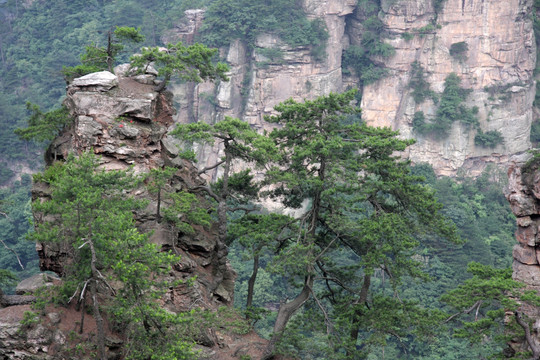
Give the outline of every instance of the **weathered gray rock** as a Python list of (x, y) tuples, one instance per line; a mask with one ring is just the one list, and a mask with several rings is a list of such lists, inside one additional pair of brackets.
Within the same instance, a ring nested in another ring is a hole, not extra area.
[(114, 87), (118, 86), (118, 77), (107, 70), (99, 72), (88, 74), (73, 80), (70, 86), (83, 88), (87, 87), (91, 87), (95, 90), (102, 91), (107, 91)]
[[(17, 295), (26, 295), (33, 294), (37, 291), (44, 287), (49, 287), (53, 285), (53, 277), (50, 275), (42, 273), (33, 276), (29, 278), (23, 280), (17, 285), (15, 290)], [(58, 277), (54, 279), (59, 280)]]

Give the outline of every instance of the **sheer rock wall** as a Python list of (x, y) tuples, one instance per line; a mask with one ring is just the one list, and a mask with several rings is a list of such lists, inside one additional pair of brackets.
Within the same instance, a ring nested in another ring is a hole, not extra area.
[[(510, 155), (525, 151), (530, 147), (529, 134), (533, 115), (532, 104), (535, 92), (533, 73), (536, 60), (536, 51), (532, 23), (532, 0), (446, 0), (438, 14), (434, 11), (431, 0), (382, 0), (378, 17), (384, 23), (385, 41), (395, 47), (397, 54), (387, 59), (374, 59), (388, 69), (389, 76), (364, 88), (361, 104), (364, 120), (371, 125), (390, 127), (401, 132), (403, 137), (416, 137), (418, 141), (407, 153), (413, 162), (429, 162), (440, 175), (455, 175), (460, 168), (473, 176), (479, 174), (487, 163), (506, 164)], [(289, 98), (301, 100), (360, 86), (357, 78), (343, 76), (341, 64), (342, 51), (349, 46), (361, 44), (365, 16), (357, 8), (357, 0), (304, 0), (303, 5), (309, 18), (321, 18), (327, 26), (329, 39), (323, 61), (315, 61), (307, 47), (292, 48), (273, 35), (260, 35), (251, 53), (241, 41), (236, 41), (220, 51), (231, 67), (231, 82), (220, 83), (218, 87), (208, 84), (177, 86), (174, 90), (175, 98), (194, 100), (183, 104), (192, 110), (180, 113), (175, 121), (184, 122), (201, 120), (214, 123), (226, 115), (243, 118), (258, 129), (268, 128), (263, 119), (264, 115), (271, 114), (275, 105)], [(428, 119), (436, 113), (436, 105), (430, 100), (418, 105), (414, 102), (409, 85), (411, 65), (416, 60), (424, 69), (432, 90), (440, 94), (444, 88), (444, 79), (453, 71), (462, 79), (462, 87), (472, 90), (466, 105), (479, 107), (478, 117), (482, 131), (499, 130), (505, 142), (492, 149), (474, 145), (475, 131), (455, 122), (448, 138), (441, 140), (415, 134), (412, 129), (412, 119), (415, 111), (423, 111)], [(280, 48), (284, 55), (281, 63), (272, 63), (262, 56), (260, 50), (267, 48)], [(453, 59), (449, 50), (453, 43), (466, 42), (469, 49), (464, 60)], [(200, 149), (200, 164), (211, 163), (217, 158), (219, 149)], [(435, 24), (426, 34), (420, 35), (421, 28)], [(405, 32), (414, 36), (408, 41), (401, 37)], [(190, 35), (183, 33), (179, 39), (191, 39)], [(199, 11), (196, 21), (204, 21)]]

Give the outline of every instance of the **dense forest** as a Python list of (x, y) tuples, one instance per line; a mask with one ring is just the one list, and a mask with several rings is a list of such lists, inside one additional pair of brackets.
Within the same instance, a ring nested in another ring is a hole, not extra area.
[[(199, 211), (188, 194), (177, 201), (185, 207), (164, 212), (164, 221), (170, 221), (189, 204), (190, 224), (203, 225), (212, 220), (228, 225), (220, 240), (231, 248), (228, 257), (237, 274), (234, 305), (261, 336), (271, 340), (267, 355), (277, 353), (300, 359), (483, 359), (503, 351), (508, 336), (503, 330), (504, 308), (516, 307), (504, 295), (519, 288), (511, 279), (511, 255), (514, 242), (515, 220), (502, 193), (507, 178), (504, 171), (491, 166), (477, 179), (437, 177), (429, 164), (411, 164), (391, 155), (411, 144), (387, 129), (370, 129), (360, 122), (356, 105), (361, 92), (352, 91), (300, 103), (288, 101), (275, 108), (277, 115), (266, 120), (280, 125), (280, 129), (264, 136), (254, 133), (242, 120), (228, 118), (218, 124), (187, 124), (177, 127), (172, 135), (189, 142), (224, 142), (224, 164), (242, 161), (270, 169), (262, 184), (255, 184), (249, 172), (228, 172), (207, 192), (214, 211)], [(294, 1), (201, 0), (171, 1), (106, 0), (76, 1), (37, 1), (0, 0), (0, 186), (0, 262), (2, 289), (11, 294), (15, 283), (39, 271), (34, 241), (50, 241), (51, 233), (60, 229), (40, 228), (34, 233), (30, 197), (32, 177), (25, 173), (43, 169), (42, 154), (50, 139), (34, 137), (28, 142), (15, 135), (15, 129), (25, 128), (32, 116), (60, 110), (66, 86), (66, 68), (83, 64), (89, 47), (106, 47), (107, 34), (119, 26), (138, 28), (145, 41), (126, 45), (116, 57), (117, 64), (125, 61), (142, 46), (163, 46), (161, 35), (183, 16), (185, 9), (207, 7), (207, 16), (198, 41), (210, 47), (220, 47), (237, 38), (251, 46), (258, 33), (274, 32), (292, 46), (311, 46), (314, 58), (322, 56), (327, 35), (322, 23), (307, 18)], [(158, 282), (143, 276), (150, 270), (159, 272), (177, 260), (172, 254), (148, 255), (157, 252), (135, 228), (129, 212), (142, 204), (120, 200), (121, 192), (142, 182), (125, 174), (96, 173), (95, 158), (82, 156), (34, 176), (36, 180), (45, 181), (57, 191), (55, 200), (40, 210), (63, 215), (66, 229), (75, 227), (67, 199), (76, 198), (103, 212), (96, 216), (85, 214), (102, 233), (95, 231), (96, 248), (106, 260), (99, 266), (113, 269), (117, 281), (125, 282), (123, 302), (115, 303), (111, 310), (123, 324), (131, 324), (133, 344), (139, 345), (130, 358), (148, 358), (152, 345), (162, 353), (156, 359), (195, 358), (186, 324), (197, 320), (163, 313), (152, 300), (162, 295)], [(351, 70), (364, 74), (360, 86), (385, 75), (371, 60), (392, 50), (376, 45), (381, 41), (374, 35), (365, 41), (365, 48), (350, 48), (342, 57)], [(65, 297), (87, 279), (99, 279), (90, 251), (92, 241), (75, 237), (65, 240), (79, 247), (84, 270), (76, 271), (59, 297)], [(280, 200), (287, 208), (309, 209), (297, 219), (281, 214), (272, 214), (253, 205), (261, 196)], [(124, 268), (113, 262), (112, 250), (117, 258), (134, 259), (148, 267)], [(94, 197), (104, 183), (110, 184), (106, 202)], [(113, 232), (125, 243), (98, 245)], [(159, 188), (159, 180), (172, 176), (166, 168), (149, 183)], [(371, 17), (366, 27), (376, 35), (378, 23)], [(272, 185), (273, 192), (262, 193), (258, 187)], [(141, 309), (145, 315), (142, 320), (132, 315)], [(145, 298), (132, 297), (142, 287)], [(532, 130), (532, 141), (538, 141), (538, 131)], [(300, 306), (285, 308), (299, 298)], [(522, 336), (523, 328), (515, 326), (516, 335)], [(173, 332), (186, 335), (173, 341)], [(335, 179), (348, 179), (348, 187)], [(99, 314), (101, 307), (96, 305), (92, 314)], [(279, 303), (290, 314), (277, 310)], [(463, 311), (474, 306), (476, 313)], [(473, 289), (485, 289), (479, 296)], [(170, 329), (164, 336), (161, 327)]]

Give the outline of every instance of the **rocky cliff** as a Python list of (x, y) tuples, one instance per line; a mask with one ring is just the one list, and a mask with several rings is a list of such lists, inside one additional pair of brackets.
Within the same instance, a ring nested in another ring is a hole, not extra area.
[[(532, 0), (381, 0), (377, 16), (383, 23), (384, 42), (394, 47), (395, 54), (387, 58), (371, 59), (380, 66), (387, 69), (387, 76), (377, 82), (363, 87), (361, 104), (364, 120), (371, 125), (390, 127), (401, 132), (402, 136), (417, 138), (418, 142), (410, 148), (408, 155), (414, 162), (429, 162), (440, 175), (455, 175), (460, 168), (474, 176), (482, 171), (486, 163), (507, 163), (509, 155), (525, 151), (530, 147), (529, 134), (533, 115), (532, 104), (535, 92), (533, 73), (536, 60), (536, 53), (532, 23)], [(270, 114), (276, 104), (290, 97), (299, 100), (344, 90), (348, 87), (361, 87), (359, 79), (345, 74), (342, 64), (343, 51), (353, 45), (361, 45), (366, 15), (356, 0), (303, 0), (303, 6), (309, 18), (319, 18), (325, 21), (329, 36), (325, 58), (321, 61), (315, 61), (307, 47), (292, 48), (271, 34), (259, 36), (251, 53), (241, 41), (235, 42), (221, 52), (231, 66), (231, 81), (215, 87), (209, 84), (179, 86), (174, 89), (176, 98), (194, 100), (182, 104), (191, 111), (181, 112), (176, 121), (185, 122), (198, 119), (213, 123), (226, 115), (243, 118), (256, 128), (266, 128), (262, 116)], [(417, 62), (424, 70), (431, 89), (439, 94), (443, 91), (445, 78), (453, 72), (459, 76), (463, 87), (471, 90), (466, 105), (478, 107), (479, 128), (483, 131), (500, 131), (504, 142), (492, 148), (475, 145), (474, 138), (478, 131), (454, 122), (447, 139), (437, 139), (432, 136), (421, 136), (413, 131), (412, 122), (415, 111), (423, 111), (428, 119), (434, 116), (437, 106), (430, 100), (415, 104), (409, 85), (412, 62)], [(178, 39), (191, 40), (190, 30), (196, 31), (198, 26), (179, 25), (176, 32), (169, 33), (166, 40)], [(263, 49), (281, 49), (284, 58), (277, 62), (270, 61), (263, 56)], [(450, 54), (451, 45), (462, 42), (467, 43), (468, 51), (457, 59)], [(200, 11), (187, 13), (184, 25), (204, 21)], [(214, 158), (217, 150), (201, 149), (200, 160)], [(435, 9), (433, 3), (441, 3), (440, 8)]]
[[(177, 168), (172, 180), (166, 185), (166, 191), (179, 191), (203, 184), (204, 180), (197, 175), (197, 170), (188, 162), (177, 157), (178, 151), (175, 141), (166, 135), (166, 131), (173, 121), (174, 109), (168, 92), (158, 93), (154, 91), (155, 72), (130, 77), (125, 66), (118, 66), (115, 74), (107, 72), (95, 73), (74, 80), (68, 87), (65, 103), (75, 121), (51, 145), (46, 155), (49, 165), (52, 161), (65, 159), (69, 153), (93, 152), (99, 156), (102, 169), (112, 170), (132, 168), (135, 173), (143, 174), (165, 165)], [(235, 274), (226, 258), (226, 247), (218, 242), (217, 227), (206, 228), (196, 227), (196, 235), (187, 236), (164, 224), (158, 223), (156, 216), (157, 199), (142, 188), (131, 195), (149, 200), (147, 208), (135, 214), (138, 228), (143, 232), (152, 232), (150, 240), (165, 250), (173, 250), (182, 257), (168, 275), (176, 279), (197, 278), (191, 286), (184, 283), (169, 290), (162, 299), (163, 304), (170, 312), (186, 311), (197, 308), (213, 311), (232, 304)], [(73, 308), (54, 308), (46, 310), (47, 316), (36, 325), (28, 328), (21, 324), (25, 311), (30, 310), (29, 305), (17, 305), (0, 308), (0, 359), (48, 359), (57, 358), (65, 346), (75, 346), (69, 334), (76, 337), (79, 342), (92, 335), (94, 324), (92, 319), (85, 321), (85, 329), (82, 335), (75, 332), (78, 327), (76, 322), (80, 316)], [(242, 336), (219, 329), (202, 329), (201, 336), (196, 340), (207, 359), (227, 359), (236, 356), (253, 354), (262, 340), (252, 334)], [(64, 265), (70, 261), (70, 251), (59, 246), (37, 244), (41, 270), (47, 270), (62, 274)], [(46, 183), (35, 183), (33, 190), (33, 201), (40, 201), (51, 195)], [(111, 333), (106, 340), (110, 355), (118, 354), (123, 340)], [(46, 221), (36, 214), (36, 221)], [(201, 197), (200, 201), (203, 205), (206, 201)]]
[[(513, 250), (513, 279), (524, 283), (528, 289), (540, 292), (540, 250), (538, 246), (540, 238), (540, 164), (538, 160), (530, 162), (531, 154), (524, 154), (511, 158), (508, 172), (509, 182), (505, 190), (505, 195), (509, 202), (513, 212), (517, 219), (516, 244)], [(520, 310), (533, 320), (532, 333), (537, 343), (540, 339), (540, 308), (528, 305), (523, 305)], [(522, 342), (509, 343), (516, 350), (528, 349)]]

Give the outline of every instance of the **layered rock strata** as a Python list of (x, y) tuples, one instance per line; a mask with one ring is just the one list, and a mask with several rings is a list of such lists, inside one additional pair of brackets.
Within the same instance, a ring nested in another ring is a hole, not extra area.
[[(442, 2), (442, 8), (436, 13), (432, 0), (381, 0), (378, 17), (384, 25), (383, 41), (393, 46), (397, 52), (389, 58), (372, 59), (388, 71), (388, 76), (364, 88), (361, 104), (363, 120), (374, 126), (387, 126), (400, 131), (403, 137), (419, 139), (407, 154), (414, 163), (426, 162), (431, 164), (439, 175), (455, 175), (460, 168), (470, 175), (479, 175), (487, 163), (506, 164), (510, 155), (525, 151), (530, 147), (529, 134), (533, 115), (532, 104), (535, 92), (533, 73), (536, 60), (536, 53), (532, 22), (532, 0), (447, 0)], [(240, 41), (235, 41), (227, 48), (221, 49), (221, 54), (231, 66), (230, 81), (215, 87), (211, 84), (177, 86), (173, 91), (178, 99), (191, 99), (182, 106), (190, 109), (178, 115), (177, 121), (184, 122), (200, 120), (212, 123), (227, 115), (245, 119), (255, 128), (262, 129), (270, 127), (263, 121), (264, 115), (271, 114), (275, 105), (291, 97), (297, 100), (343, 91), (348, 87), (359, 87), (359, 80), (351, 76), (344, 77), (341, 64), (342, 52), (350, 46), (361, 44), (366, 17), (355, 0), (304, 0), (303, 5), (308, 17), (322, 19), (328, 28), (329, 38), (324, 59), (316, 62), (307, 46), (292, 48), (272, 34), (258, 36), (252, 52)], [(443, 93), (445, 78), (454, 71), (461, 79), (463, 88), (472, 90), (465, 105), (478, 108), (479, 127), (483, 132), (500, 131), (504, 142), (493, 148), (476, 145), (474, 139), (478, 130), (455, 122), (448, 137), (441, 140), (431, 136), (421, 136), (413, 131), (412, 123), (415, 111), (423, 111), (429, 120), (435, 116), (437, 105), (429, 99), (421, 103), (415, 103), (409, 85), (412, 62), (417, 62), (424, 70), (431, 89), (437, 93)], [(200, 165), (214, 162), (219, 149), (200, 149)], [(264, 49), (280, 49), (284, 57), (274, 63), (263, 56)], [(466, 42), (468, 51), (457, 59), (450, 54), (451, 45)], [(196, 17), (191, 12), (186, 18), (190, 24), (204, 19), (199, 12)], [(196, 30), (198, 26), (183, 26), (184, 31)], [(193, 38), (182, 32), (177, 39)], [(166, 40), (176, 39), (169, 35)]]

